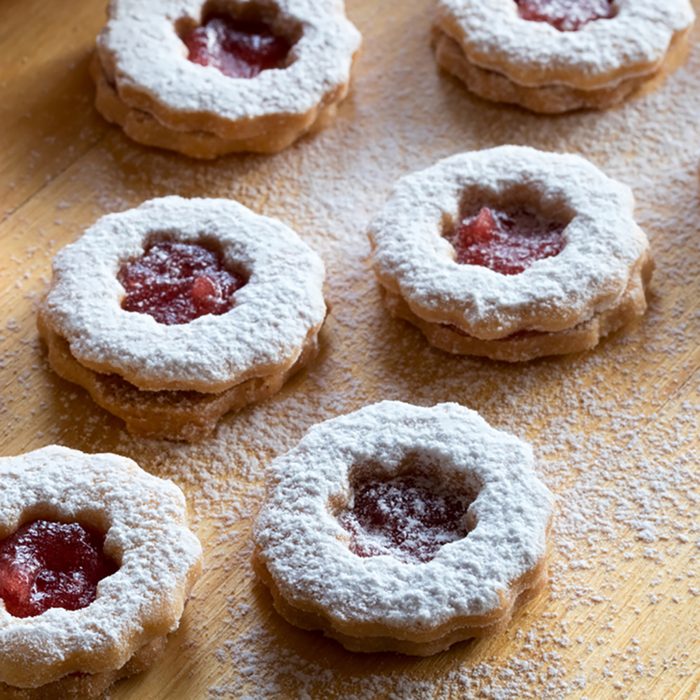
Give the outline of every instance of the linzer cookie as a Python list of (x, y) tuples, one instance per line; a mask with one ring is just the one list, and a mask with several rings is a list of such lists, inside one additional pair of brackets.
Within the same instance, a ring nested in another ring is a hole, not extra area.
[(129, 459), (110, 454), (89, 455), (62, 447), (52, 446), (15, 457), (0, 458), (0, 475), (3, 485), (0, 495), (0, 697), (10, 700), (33, 700), (63, 698), (100, 698), (113, 682), (146, 669), (165, 647), (166, 636), (178, 628), (188, 595), (201, 569), (201, 545), (188, 528), (185, 499), (177, 485), (147, 474)]
[(553, 507), (552, 495), (535, 474), (531, 447), (509, 434), (491, 428), (477, 413), (453, 403), (426, 408), (387, 400), (314, 426), (292, 450), (272, 463), (276, 484), (259, 516), (254, 530), (256, 571), (271, 590), (275, 607), (291, 623), (306, 629), (318, 629), (353, 651), (394, 651), (417, 655), (434, 654), (461, 640), (495, 634), (509, 622), (515, 609), (542, 589), (546, 580), (547, 541)]
[(526, 147), (505, 146), (494, 149), (456, 155), (399, 180), (383, 210), (370, 226), (373, 263), (389, 312), (416, 325), (433, 345), (451, 353), (476, 355), (512, 362), (576, 352), (596, 347), (601, 338), (641, 317), (647, 308), (646, 293), (653, 269), (648, 240), (633, 218), (634, 199), (630, 188), (609, 178), (580, 156), (542, 152)]
[(234, 201), (217, 199), (185, 199), (174, 196), (148, 201), (137, 208), (103, 217), (73, 244), (62, 250), (54, 260), (52, 285), (39, 310), (38, 327), (48, 347), (50, 365), (61, 376), (84, 387), (97, 403), (124, 420), (131, 433), (183, 440), (198, 440), (212, 432), (222, 415), (275, 394), (292, 374), (307, 364), (317, 353), (319, 331), (327, 314), (322, 289), (324, 274), (323, 262), (292, 230), (277, 220), (258, 215)]
[(119, 124), (130, 138), (144, 144), (174, 150), (195, 158), (212, 158), (227, 153), (245, 151), (272, 153), (282, 150), (307, 133), (322, 127), (334, 114), (338, 104), (347, 96), (353, 62), (362, 41), (357, 29), (346, 18), (342, 0), (319, 3), (312, 0), (273, 0), (269, 2), (211, 3), (198, 0), (113, 0), (109, 6), (107, 23), (97, 39), (97, 49), (91, 68), (97, 87), (96, 106), (107, 120)]
[(438, 64), (463, 82), (474, 93), (488, 100), (517, 104), (536, 112), (557, 113), (584, 108), (604, 109), (621, 102), (651, 82), (661, 78), (682, 60), (694, 13), (688, 0), (525, 0), (439, 0), (432, 36)]

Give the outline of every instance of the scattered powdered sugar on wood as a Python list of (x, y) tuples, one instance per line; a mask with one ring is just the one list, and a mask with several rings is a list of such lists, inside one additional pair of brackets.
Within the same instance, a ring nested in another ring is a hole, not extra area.
[[(9, 239), (22, 254), (0, 269), (3, 306), (0, 321), (0, 405), (2, 444), (17, 452), (54, 441), (91, 451), (111, 450), (132, 457), (153, 474), (173, 479), (185, 490), (196, 526), (206, 545), (207, 576), (217, 583), (191, 601), (187, 635), (216, 665), (218, 680), (205, 680), (210, 698), (323, 697), (330, 686), (344, 697), (518, 698), (635, 697), (663, 675), (691, 694), (695, 660), (683, 643), (657, 645), (657, 634), (687, 630), (700, 593), (697, 454), (698, 410), (697, 356), (700, 237), (699, 161), (700, 53), (695, 47), (687, 63), (657, 91), (610, 112), (544, 118), (478, 101), (436, 70), (428, 44), (432, 2), (405, 0), (386, 23), (381, 5), (348, 10), (366, 37), (353, 93), (331, 128), (275, 157), (226, 158), (206, 165), (137, 147), (114, 130), (41, 196), (57, 204), (45, 216), (21, 208), (11, 216)], [(274, 613), (266, 589), (255, 580), (250, 565), (250, 529), (265, 492), (265, 472), (271, 459), (291, 448), (312, 424), (384, 398), (427, 405), (452, 400), (479, 411), (490, 424), (533, 443), (541, 477), (558, 498), (550, 591), (519, 614), (499, 641), (463, 644), (433, 659), (417, 660), (388, 655), (356, 656), (314, 634), (291, 628)], [(34, 307), (48, 280), (51, 258), (66, 238), (74, 239), (100, 215), (168, 194), (233, 197), (257, 212), (282, 219), (321, 255), (327, 267), (326, 295), (333, 308), (321, 336), (323, 349), (317, 362), (266, 403), (225, 419), (215, 438), (196, 447), (134, 439), (76, 389), (50, 374), (34, 330)], [(635, 191), (637, 221), (649, 236), (657, 264), (649, 313), (637, 327), (608, 339), (593, 353), (513, 367), (443, 354), (428, 347), (419, 332), (385, 314), (368, 261), (367, 224), (382, 206), (396, 179), (459, 151), (506, 143), (579, 153)], [(203, 614), (214, 598), (223, 611), (214, 628)], [(628, 641), (629, 628), (639, 629), (637, 641)]]

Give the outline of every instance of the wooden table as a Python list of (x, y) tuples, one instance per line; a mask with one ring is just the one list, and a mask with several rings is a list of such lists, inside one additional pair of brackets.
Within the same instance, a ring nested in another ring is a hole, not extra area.
[[(151, 671), (116, 687), (114, 698), (322, 697), (433, 698), (698, 698), (699, 612), (697, 427), (699, 266), (700, 50), (695, 47), (687, 64), (654, 93), (607, 113), (544, 118), (480, 102), (436, 70), (428, 43), (432, 0), (349, 0), (349, 13), (366, 37), (353, 92), (331, 128), (275, 157), (231, 157), (204, 164), (137, 146), (96, 115), (87, 67), (95, 36), (104, 18), (103, 2), (6, 0), (0, 4), (0, 401), (0, 452), (14, 454), (56, 442), (89, 451), (111, 450), (131, 456), (150, 472), (174, 479), (188, 494), (195, 526), (206, 548), (207, 569), (165, 656)], [(250, 525), (264, 493), (267, 462), (293, 445), (311, 424), (386, 397), (426, 404), (453, 399), (478, 410), (493, 424), (513, 431), (534, 443), (543, 477), (559, 497), (550, 589), (519, 614), (505, 634), (489, 641), (462, 644), (434, 658), (418, 660), (390, 655), (353, 655), (316, 634), (296, 630), (279, 619), (250, 568)], [(35, 304), (48, 283), (51, 257), (99, 216), (168, 193), (237, 198), (252, 209), (288, 221), (325, 259), (328, 270), (327, 294), (333, 310), (323, 334), (323, 352), (317, 363), (269, 402), (225, 419), (215, 439), (193, 447), (133, 439), (80, 390), (56, 378), (48, 368), (35, 329)], [(366, 223), (382, 204), (394, 179), (454, 152), (511, 142), (583, 153), (610, 174), (631, 184), (638, 197), (638, 219), (652, 240), (658, 265), (650, 311), (643, 323), (584, 355), (513, 367), (446, 355), (430, 349), (415, 330), (386, 316), (367, 262)]]

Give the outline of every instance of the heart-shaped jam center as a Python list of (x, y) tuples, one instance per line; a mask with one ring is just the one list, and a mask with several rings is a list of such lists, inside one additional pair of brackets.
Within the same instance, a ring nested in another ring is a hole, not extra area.
[(560, 31), (577, 31), (590, 22), (602, 19), (612, 18), (615, 14), (614, 0), (515, 0), (520, 17), (526, 20), (544, 22), (548, 23)]
[(349, 549), (360, 557), (387, 555), (408, 563), (429, 562), (443, 545), (463, 538), (470, 532), (466, 522), (467, 509), (474, 498), (470, 495), (446, 488), (435, 480), (422, 475), (404, 474), (388, 479), (365, 478), (355, 481), (353, 488), (354, 494), (352, 505), (337, 515), (341, 526), (350, 534)]
[(199, 244), (164, 241), (151, 244), (140, 258), (125, 263), (118, 272), (118, 279), (126, 293), (121, 307), (128, 311), (149, 314), (158, 322), (168, 325), (184, 324), (206, 314), (220, 315), (231, 309), (234, 304), (233, 294), (247, 282), (241, 275), (232, 272), (225, 267), (221, 255)]
[(238, 19), (222, 14), (214, 14), (206, 19), (203, 24), (184, 33), (181, 38), (188, 50), (188, 57), (190, 61), (203, 66), (213, 66), (227, 76), (233, 78), (253, 78), (266, 70), (285, 67), (292, 44), (286, 37), (275, 34), (272, 27), (262, 20), (248, 20)]
[(483, 266), (505, 275), (513, 275), (521, 273), (538, 260), (558, 255), (563, 249), (565, 244), (563, 233), (565, 224), (545, 220), (536, 214), (524, 208), (515, 208), (509, 211), (503, 211), (489, 207), (482, 207), (477, 214), (464, 217), (446, 236), (454, 247), (457, 263)]
[(22, 618), (36, 616), (51, 608), (74, 610), (86, 607), (95, 600), (98, 582), (118, 571), (118, 565), (103, 553), (105, 537), (95, 529), (78, 523), (62, 523), (44, 520), (36, 520), (21, 527), (14, 533), (0, 542), (0, 596), (4, 601), (6, 609), (13, 616)]

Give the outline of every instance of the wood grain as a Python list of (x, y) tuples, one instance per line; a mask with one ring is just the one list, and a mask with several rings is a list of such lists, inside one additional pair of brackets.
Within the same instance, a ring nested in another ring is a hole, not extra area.
[[(652, 94), (610, 113), (543, 118), (477, 101), (436, 70), (428, 44), (431, 0), (395, 3), (349, 0), (347, 8), (366, 38), (352, 94), (332, 128), (276, 157), (231, 157), (204, 164), (137, 146), (95, 115), (87, 63), (105, 12), (101, 2), (6, 0), (0, 6), (0, 217), (0, 454), (15, 454), (53, 442), (91, 451), (113, 450), (135, 458), (147, 470), (175, 480), (185, 489), (207, 557), (207, 569), (165, 656), (149, 672), (116, 686), (114, 698), (307, 697), (695, 698), (700, 696), (699, 642), (697, 415), (700, 356), (698, 333), (700, 207), (697, 174), (700, 151), (700, 52), (694, 44), (688, 64)], [(250, 571), (249, 527), (265, 491), (265, 463), (294, 443), (312, 423), (385, 397), (425, 403), (454, 399), (479, 410), (492, 424), (509, 429), (534, 442), (545, 479), (560, 496), (550, 590), (526, 607), (503, 636), (462, 645), (430, 659), (351, 654), (318, 635), (294, 629), (275, 616), (268, 594)], [(286, 220), (323, 255), (328, 267), (328, 297), (334, 309), (323, 333), (323, 353), (314, 367), (297, 378), (273, 400), (225, 420), (215, 440), (193, 447), (132, 439), (80, 391), (50, 373), (35, 328), (35, 305), (48, 283), (51, 257), (99, 216), (168, 193), (235, 197), (254, 210)], [(456, 151), (510, 142), (581, 152), (637, 191), (639, 220), (652, 239), (658, 265), (649, 317), (636, 328), (609, 340), (593, 353), (514, 367), (446, 355), (428, 348), (416, 330), (386, 317), (367, 263), (366, 225), (397, 177)]]

